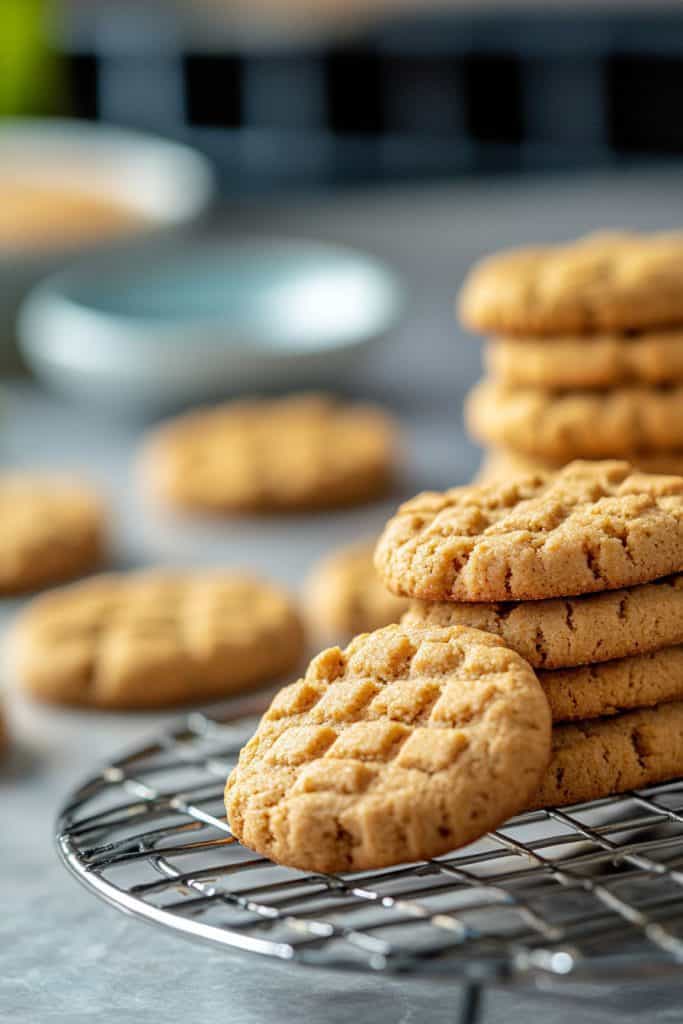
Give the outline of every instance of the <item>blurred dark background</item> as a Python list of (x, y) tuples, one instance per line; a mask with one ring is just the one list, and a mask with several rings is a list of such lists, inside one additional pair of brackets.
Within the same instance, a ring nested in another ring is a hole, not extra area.
[(1, 0), (0, 29), (24, 36), (20, 51), (26, 64), (44, 47), (40, 76), (15, 73), (14, 113), (61, 112), (146, 129), (195, 144), (216, 161), (223, 184), (238, 193), (324, 186), (340, 183), (593, 167), (683, 153), (683, 6), (679, 4), (436, 4), (386, 0), (364, 3), (298, 0), (242, 3), (226, 0), (144, 3), (107, 0)]

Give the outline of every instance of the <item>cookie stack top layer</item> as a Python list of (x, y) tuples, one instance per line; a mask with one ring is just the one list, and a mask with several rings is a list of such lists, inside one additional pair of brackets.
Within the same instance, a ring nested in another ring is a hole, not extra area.
[(387, 525), (376, 550), (376, 567), (387, 585), (397, 594), (435, 601), (495, 601), (534, 600), (595, 592), (643, 583), (679, 571), (683, 565), (683, 478), (641, 474), (625, 462), (574, 463), (555, 475), (536, 474), (507, 482), (455, 488), (444, 493), (426, 492), (404, 504)]
[(499, 254), (482, 261), (471, 273), (463, 289), (459, 306), (460, 315), (465, 325), (476, 331), (517, 335), (551, 335), (664, 327), (683, 324), (683, 233), (639, 234), (615, 232), (595, 234), (566, 245), (529, 247)]

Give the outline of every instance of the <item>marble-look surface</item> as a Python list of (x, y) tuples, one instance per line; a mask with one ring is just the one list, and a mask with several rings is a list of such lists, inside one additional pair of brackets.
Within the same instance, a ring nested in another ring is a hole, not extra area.
[[(128, 918), (81, 890), (58, 863), (52, 844), (54, 812), (66, 793), (102, 760), (146, 737), (172, 716), (78, 714), (31, 706), (12, 694), (9, 707), (17, 749), (0, 776), (0, 1018), (19, 1024), (59, 1024), (179, 1021), (248, 1023), (300, 1020), (317, 1024), (449, 1022), (458, 1020), (458, 987), (299, 970), (194, 945)], [(462, 435), (461, 398), (478, 371), (478, 345), (458, 332), (451, 319), (454, 290), (471, 260), (495, 246), (565, 237), (600, 226), (669, 227), (683, 223), (683, 189), (679, 172), (625, 171), (608, 175), (466, 184), (227, 209), (214, 230), (312, 236), (357, 245), (384, 258), (403, 274), (409, 294), (408, 315), (402, 329), (346, 388), (388, 402), (402, 417), (407, 438), (404, 493), (466, 480), (476, 466), (477, 453)], [(144, 424), (116, 422), (94, 410), (72, 408), (27, 383), (7, 382), (3, 387), (0, 451), (2, 465), (68, 467), (86, 472), (111, 495), (117, 565), (175, 564), (250, 565), (296, 588), (314, 558), (334, 544), (377, 530), (394, 502), (324, 516), (206, 526), (163, 521), (142, 506), (131, 479), (131, 460)], [(497, 991), (488, 993), (483, 1007), (486, 1024), (512, 1024), (536, 1015), (549, 1024), (646, 1020), (680, 1021), (681, 986), (618, 988), (579, 1005), (557, 997)], [(9, 601), (0, 611), (3, 627), (11, 620), (17, 604)]]

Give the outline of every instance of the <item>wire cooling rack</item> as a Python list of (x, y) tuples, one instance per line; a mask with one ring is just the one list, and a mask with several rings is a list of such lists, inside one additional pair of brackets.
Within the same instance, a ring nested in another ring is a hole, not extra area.
[(224, 780), (242, 745), (254, 729), (263, 700), (243, 701), (221, 718), (192, 713), (178, 727), (105, 767), (73, 794), (58, 818), (57, 845), (67, 867), (89, 888), (120, 909), (189, 936), (255, 954), (309, 965), (419, 976), (430, 975), (465, 983), (470, 996), (465, 1002), (462, 1020), (475, 1020), (478, 988), (486, 983), (563, 985), (663, 978), (683, 969), (683, 780), (584, 805), (523, 814), (468, 848), (433, 860), (371, 872), (331, 875), (309, 874), (277, 866), (241, 846), (231, 835), (222, 804)]

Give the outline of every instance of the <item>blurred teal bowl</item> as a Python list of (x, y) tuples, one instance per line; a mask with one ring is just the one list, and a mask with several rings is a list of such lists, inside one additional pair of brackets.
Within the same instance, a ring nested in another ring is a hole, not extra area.
[(71, 190), (100, 196), (139, 216), (140, 220), (114, 236), (104, 233), (98, 237), (40, 246), (0, 248), (0, 362), (8, 359), (14, 336), (14, 319), (19, 301), (36, 281), (84, 253), (114, 252), (134, 241), (142, 241), (168, 233), (194, 221), (206, 210), (215, 193), (213, 173), (207, 159), (188, 147), (156, 137), (101, 124), (62, 119), (5, 119), (0, 124), (0, 166), (4, 177), (16, 177), (25, 184), (33, 183), (39, 186), (66, 186)]
[(358, 358), (396, 326), (402, 307), (401, 287), (395, 275), (371, 257), (342, 247), (307, 241), (264, 238), (215, 243), (197, 243), (173, 250), (157, 247), (81, 264), (44, 281), (28, 297), (19, 315), (19, 340), (25, 360), (46, 383), (69, 395), (115, 407), (169, 408), (205, 398), (261, 390), (330, 385), (358, 365)]

